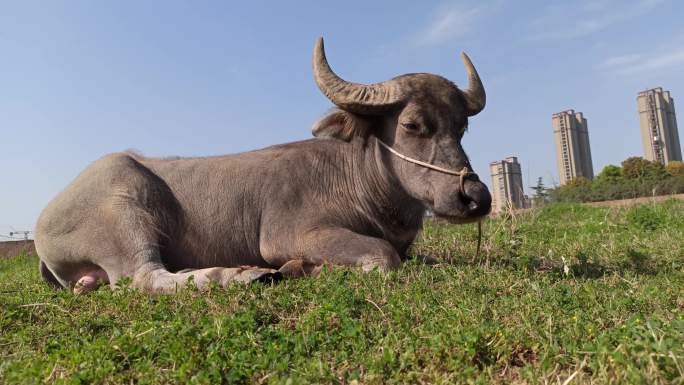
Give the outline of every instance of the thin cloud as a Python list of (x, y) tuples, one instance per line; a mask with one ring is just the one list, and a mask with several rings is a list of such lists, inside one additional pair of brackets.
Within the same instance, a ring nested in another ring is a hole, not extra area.
[(643, 56), (640, 54), (629, 54), (627, 55), (623, 55), (611, 57), (606, 59), (597, 66), (598, 69), (614, 69), (618, 67), (623, 67), (633, 65), (641, 60)]
[(483, 7), (472, 7), (468, 8), (461, 5), (451, 5), (437, 11), (431, 21), (412, 38), (414, 45), (427, 46), (439, 44), (453, 40), (464, 36), (473, 30), (477, 22), (483, 13)]
[(637, 54), (612, 57), (605, 60), (598, 66), (599, 69), (621, 75), (631, 75), (656, 71), (661, 71), (668, 70), (675, 67), (680, 68), (684, 63), (684, 48), (666, 51), (658, 54), (644, 55)]
[(580, 3), (570, 2), (563, 6), (550, 8), (540, 17), (531, 23), (535, 27), (530, 40), (564, 40), (582, 37), (598, 32), (616, 24), (626, 21), (644, 14), (650, 11), (666, 0), (640, 0), (629, 2), (615, 0), (585, 0)]

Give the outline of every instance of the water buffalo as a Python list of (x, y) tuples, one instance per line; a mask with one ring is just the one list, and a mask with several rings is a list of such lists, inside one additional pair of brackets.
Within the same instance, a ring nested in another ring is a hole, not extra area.
[(173, 159), (153, 159), (130, 153), (114, 153), (95, 161), (44, 209), (35, 229), (35, 245), (40, 258), (40, 271), (45, 280), (55, 286), (72, 288), (76, 293), (91, 291), (104, 282), (113, 285), (123, 277), (130, 277), (133, 286), (147, 291), (172, 292), (192, 279), (197, 286), (269, 280), (286, 275), (313, 274), (325, 264), (386, 270), (398, 267), (420, 229), (426, 209), (454, 223), (474, 222), (490, 211), (491, 195), (473, 172), (461, 143), (469, 118), (485, 107), (485, 90), (468, 56), (462, 55), (470, 83), (464, 91), (445, 78), (427, 73), (406, 74), (382, 83), (367, 85), (348, 82), (337, 76), (328, 65), (322, 39), (317, 40), (313, 56), (313, 74), (318, 87), (336, 107), (312, 126), (315, 138), (234, 155)]

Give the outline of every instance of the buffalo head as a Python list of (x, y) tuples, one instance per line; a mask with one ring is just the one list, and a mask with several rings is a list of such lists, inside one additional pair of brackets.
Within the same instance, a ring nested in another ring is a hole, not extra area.
[[(491, 197), (487, 188), (473, 172), (467, 156), (461, 145), (461, 140), (468, 125), (468, 118), (480, 112), (485, 106), (485, 92), (480, 79), (468, 56), (462, 55), (469, 78), (468, 89), (462, 90), (449, 80), (433, 74), (421, 73), (403, 75), (382, 83), (367, 85), (348, 82), (342, 79), (333, 72), (326, 59), (322, 38), (318, 39), (314, 50), (313, 67), (315, 81), (321, 90), (338, 108), (321, 119), (312, 129), (316, 137), (331, 137), (347, 141), (357, 137), (376, 140), (367, 143), (384, 143), (392, 149), (392, 153), (378, 145), (377, 151), (382, 152), (380, 159), (391, 170), (407, 193), (437, 215), (455, 223), (463, 223), (475, 221), (490, 212)], [(467, 176), (461, 177), (408, 161), (404, 158), (410, 158), (442, 169), (471, 171)]]

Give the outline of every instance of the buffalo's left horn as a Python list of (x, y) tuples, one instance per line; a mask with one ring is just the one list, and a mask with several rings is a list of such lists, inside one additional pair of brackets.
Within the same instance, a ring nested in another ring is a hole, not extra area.
[(466, 115), (471, 116), (478, 114), (485, 107), (486, 101), (486, 96), (484, 88), (480, 78), (476, 70), (469, 57), (462, 51), (461, 56), (463, 61), (468, 75), (469, 84), (467, 89), (463, 91), (466, 101)]
[(341, 109), (362, 114), (377, 114), (385, 112), (400, 103), (402, 99), (398, 84), (391, 80), (386, 82), (368, 85), (349, 82), (342, 79), (334, 73), (328, 64), (324, 50), (323, 38), (319, 37), (316, 43), (313, 55), (313, 72), (316, 83), (325, 96)]

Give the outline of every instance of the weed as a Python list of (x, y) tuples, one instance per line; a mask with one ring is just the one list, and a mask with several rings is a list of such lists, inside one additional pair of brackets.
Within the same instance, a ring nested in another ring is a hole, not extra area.
[(662, 216), (657, 211), (657, 209), (648, 205), (641, 205), (633, 208), (628, 212), (626, 218), (630, 224), (640, 229), (652, 231), (657, 229), (664, 224), (661, 222)]

